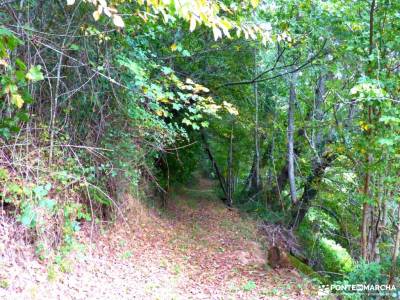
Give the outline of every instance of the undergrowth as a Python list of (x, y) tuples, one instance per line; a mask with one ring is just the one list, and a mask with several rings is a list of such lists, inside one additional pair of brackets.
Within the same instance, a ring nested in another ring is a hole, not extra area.
[(67, 273), (71, 268), (66, 258), (71, 252), (82, 248), (76, 237), (84, 222), (93, 222), (98, 218), (107, 220), (112, 219), (120, 205), (112, 197), (113, 189), (108, 185), (119, 175), (113, 166), (113, 162), (103, 154), (101, 149), (86, 147), (76, 147), (68, 144), (66, 136), (59, 137), (52, 150), (51, 157), (48, 142), (47, 128), (43, 127), (36, 132), (26, 130), (12, 141), (1, 141), (0, 155), (8, 158), (0, 162), (0, 199), (3, 211), (29, 230), (36, 254), (39, 259), (48, 263), (55, 263)]

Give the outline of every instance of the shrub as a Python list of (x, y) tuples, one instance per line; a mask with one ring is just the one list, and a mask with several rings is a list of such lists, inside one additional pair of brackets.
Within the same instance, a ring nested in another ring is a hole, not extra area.
[(345, 280), (350, 284), (368, 284), (372, 285), (379, 284), (387, 284), (387, 277), (383, 273), (383, 268), (381, 264), (375, 262), (369, 263), (361, 261), (356, 264), (351, 272), (346, 275)]
[(339, 273), (347, 273), (351, 271), (353, 267), (353, 263), (352, 259), (346, 249), (345, 249), (334, 241), (326, 238), (321, 238), (319, 244), (322, 253), (323, 259), (323, 264), (328, 271)]
[[(354, 267), (352, 271), (348, 273), (342, 281), (335, 282), (335, 284), (342, 285), (356, 285), (360, 284), (367, 285), (376, 285), (387, 284), (387, 276), (383, 272), (383, 266), (377, 262), (368, 263), (364, 261), (359, 261)], [(375, 291), (352, 292), (348, 291), (342, 291), (338, 293), (348, 299), (370, 299), (370, 297), (377, 298), (379, 292)]]

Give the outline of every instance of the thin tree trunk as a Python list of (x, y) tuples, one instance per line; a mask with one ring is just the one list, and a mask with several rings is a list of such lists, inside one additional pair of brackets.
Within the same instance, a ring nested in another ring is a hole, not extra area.
[(296, 206), (292, 213), (292, 219), (288, 227), (296, 230), (303, 220), (312, 204), (312, 200), (315, 199), (318, 193), (318, 186), (322, 180), (326, 169), (331, 166), (332, 162), (336, 159), (337, 155), (329, 152), (324, 154), (319, 163), (314, 166), (311, 175), (308, 177), (304, 187), (304, 191), (300, 200)]
[[(276, 202), (275, 199), (280, 199), (281, 192), (285, 187), (289, 180), (289, 159), (286, 163), (282, 168), (276, 180), (276, 184), (271, 188), (267, 195), (267, 200), (266, 202), (270, 204)], [(323, 120), (323, 114), (321, 108), (320, 108), (324, 100), (326, 75), (322, 75), (318, 81), (317, 85), (315, 99), (316, 97), (316, 107), (314, 112), (317, 118), (321, 121)], [(294, 156), (299, 156), (302, 150), (299, 145), (299, 139), (305, 136), (305, 128), (299, 128), (296, 133), (296, 138), (293, 138), (293, 148)], [(316, 148), (318, 148), (318, 152), (323, 153), (324, 145), (327, 142), (323, 140), (322, 133), (320, 136), (321, 140), (316, 144)], [(314, 113), (308, 113), (307, 121), (313, 117)], [(295, 93), (293, 97), (296, 97)]]
[[(325, 82), (327, 75), (321, 75), (317, 83), (317, 88), (315, 92), (315, 96), (314, 115), (313, 113), (314, 120), (319, 121), (319, 122), (323, 120), (324, 115), (322, 106), (324, 102), (326, 90), (325, 89)], [(316, 133), (315, 140), (313, 141), (313, 145), (318, 155), (321, 155), (323, 150), (322, 140), (323, 140), (322, 132), (323, 132), (322, 128), (318, 126)]]
[(214, 157), (209, 146), (204, 130), (201, 130), (201, 138), (202, 138), (205, 150), (209, 158), (216, 173), (221, 189), (223, 192), (225, 197), (228, 199), (228, 194), (226, 188), (226, 183), (225, 179), (222, 174)]
[[(371, 208), (370, 204), (364, 200), (363, 209), (361, 232), (361, 255), (364, 260), (370, 261), (371, 257), (371, 253), (369, 253), (369, 227), (372, 220), (370, 220)], [(370, 173), (369, 166), (372, 160), (371, 155), (367, 150), (365, 157), (365, 162), (366, 168), (364, 180), (363, 193), (365, 198), (368, 199), (370, 195), (369, 187), (370, 183)], [(372, 0), (370, 8), (369, 35), (369, 55), (372, 55), (373, 50), (374, 24), (374, 20), (375, 0)], [(371, 125), (372, 119), (372, 108), (369, 104), (367, 113), (368, 115), (368, 121)], [(366, 133), (366, 137), (371, 136), (371, 131), (369, 128)], [(371, 64), (368, 69), (368, 73), (371, 74), (372, 73)]]
[[(255, 184), (254, 182), (255, 188), (255, 192), (258, 193), (260, 189), (260, 155), (259, 134), (259, 107), (258, 88), (258, 84), (256, 81), (254, 84), (255, 110), (255, 172), (254, 176)], [(254, 72), (257, 76), (257, 50), (255, 50), (254, 57)]]
[[(268, 190), (266, 198), (266, 202), (268, 206), (274, 208), (278, 208), (277, 204), (277, 200), (281, 200), (281, 193), (284, 189), (289, 181), (289, 160), (287, 160), (285, 165), (281, 169), (276, 179), (276, 183)], [(293, 158), (292, 162), (294, 166), (294, 156), (299, 156), (302, 150), (299, 142), (300, 138), (305, 136), (305, 128), (299, 128), (296, 133), (296, 138), (293, 137), (293, 154), (291, 157)], [(316, 91), (316, 97), (319, 107), (324, 100), (325, 90), (325, 84), (326, 76), (321, 76)], [(313, 117), (313, 113), (310, 111), (307, 115), (306, 121), (308, 121)], [(321, 139), (320, 145), (316, 146), (321, 149), (321, 154), (323, 151), (323, 145), (325, 142)], [(295, 89), (291, 89), (294, 94), (291, 99), (296, 98)], [(273, 144), (270, 151), (270, 154), (273, 158)], [(321, 111), (321, 115), (318, 115), (318, 119), (320, 116), (322, 121), (323, 115)], [(282, 211), (283, 209), (283, 205), (281, 205)]]
[(227, 194), (228, 192), (227, 199), (227, 205), (231, 207), (233, 204), (233, 123), (232, 125), (230, 137), (230, 143), (228, 161), (228, 171), (227, 190)]
[[(249, 197), (251, 197), (256, 193), (257, 193), (262, 190), (263, 186), (261, 180), (261, 176), (260, 178), (260, 182), (259, 187), (257, 190), (255, 183), (256, 185), (256, 179), (255, 181), (256, 173), (256, 154), (254, 153), (252, 161), (252, 165), (249, 174), (246, 179), (244, 184), (244, 188), (243, 189), (242, 194), (246, 193)], [(273, 156), (274, 139), (272, 139), (272, 141), (266, 148), (266, 149), (260, 157), (259, 162), (259, 166), (260, 170), (267, 165), (267, 163)], [(271, 184), (266, 185), (270, 187)], [(286, 175), (284, 176), (287, 176), (287, 172), (286, 170)], [(261, 155), (261, 150), (260, 153)]]
[(378, 191), (376, 196), (378, 200), (378, 205), (371, 211), (376, 213), (370, 218), (374, 217), (373, 223), (371, 223), (371, 234), (370, 243), (371, 251), (370, 249), (371, 256), (371, 260), (376, 262), (380, 262), (380, 250), (378, 246), (380, 242), (383, 230), (385, 226), (386, 204), (385, 200), (387, 195), (383, 183), (383, 179), (386, 174), (382, 174), (379, 178), (379, 186)]
[[(361, 255), (364, 260), (368, 260), (368, 230), (370, 211), (370, 205), (364, 201), (363, 206), (362, 224), (361, 233)], [(369, 173), (368, 171), (365, 177), (364, 182), (363, 194), (367, 196), (368, 196), (369, 186), (368, 188), (369, 182)]]
[(243, 192), (246, 192), (250, 194), (252, 189), (252, 184), (255, 171), (256, 165), (256, 155), (255, 152), (253, 156), (252, 165), (249, 174), (246, 179), (244, 186), (244, 188)]
[(397, 226), (397, 233), (395, 238), (395, 242), (393, 250), (392, 259), (392, 264), (390, 272), (388, 284), (391, 285), (393, 285), (394, 284), (396, 268), (397, 264), (397, 260), (399, 255), (400, 241), (400, 201), (398, 205)]
[[(267, 202), (271, 206), (276, 206), (277, 200), (281, 198), (281, 193), (286, 186), (289, 180), (288, 179), (288, 161), (286, 161), (286, 163), (282, 168), (276, 180), (276, 184), (271, 188), (267, 195)], [(294, 152), (296, 156), (300, 155), (302, 149), (295, 143), (294, 148)], [(302, 128), (297, 130), (297, 136), (299, 137), (303, 137), (305, 133), (304, 129)]]
[(290, 194), (292, 203), (296, 204), (297, 202), (296, 190), (295, 179), (295, 168), (294, 163), (295, 159), (294, 146), (294, 107), (296, 99), (295, 82), (294, 74), (290, 81), (290, 94), (289, 98), (288, 119), (288, 174), (290, 190)]

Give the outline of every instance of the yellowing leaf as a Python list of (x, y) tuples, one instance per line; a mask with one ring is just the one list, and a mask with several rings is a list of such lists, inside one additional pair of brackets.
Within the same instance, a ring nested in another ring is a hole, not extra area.
[(195, 84), (194, 93), (200, 92), (202, 91), (206, 93), (210, 92), (209, 91), (209, 89), (201, 85), (197, 84)]
[(337, 147), (337, 152), (339, 153), (343, 153), (345, 150), (346, 149), (342, 146), (338, 146), (340, 147)]
[(168, 111), (165, 110), (161, 108), (159, 109), (158, 109), (155, 111), (156, 115), (160, 116), (161, 117), (168, 117), (169, 114)]
[(100, 17), (100, 12), (97, 10), (93, 12), (93, 18), (96, 20), (94, 21), (98, 21)]
[(232, 104), (225, 101), (223, 101), (224, 108), (232, 115), (238, 115), (239, 113), (238, 111)]
[(214, 37), (214, 40), (217, 41), (218, 39), (218, 38), (222, 37), (222, 35), (221, 31), (218, 27), (214, 25), (212, 28)]
[(167, 98), (161, 98), (157, 100), (160, 102), (165, 103), (170, 103), (169, 99)]
[(15, 94), (17, 93), (18, 89), (17, 85), (13, 84), (10, 84), (5, 87), (5, 91), (6, 93)]
[(175, 43), (170, 46), (171, 51), (175, 52), (177, 50), (177, 46)]
[(103, 11), (106, 11), (106, 8), (110, 13), (115, 14), (118, 12), (114, 7), (108, 7), (103, 9), (105, 10)]
[(6, 60), (4, 59), (0, 59), (0, 65), (2, 65), (6, 67), (8, 66), (8, 64)]
[(186, 80), (187, 85), (188, 84), (195, 84), (192, 79), (188, 78)]
[(113, 21), (114, 25), (116, 25), (118, 27), (123, 28), (125, 25), (123, 19), (122, 20), (121, 16), (117, 15), (113, 15)]
[[(225, 34), (225, 35), (229, 36), (229, 30), (232, 29), (232, 25), (228, 20), (224, 19), (222, 19), (219, 23), (220, 26), (223, 30)], [(228, 34), (225, 33), (228, 32)]]
[(251, 4), (255, 9), (259, 4), (259, 0), (251, 0)]
[(25, 77), (30, 81), (36, 82), (44, 79), (44, 77), (41, 71), (41, 67), (42, 66), (39, 65), (31, 67)]
[(11, 97), (11, 103), (18, 107), (18, 108), (22, 108), (23, 104), (24, 104), (24, 100), (22, 98), (20, 94), (13, 94)]
[(190, 19), (190, 32), (193, 32), (195, 30), (196, 24), (196, 19), (194, 15), (192, 15)]

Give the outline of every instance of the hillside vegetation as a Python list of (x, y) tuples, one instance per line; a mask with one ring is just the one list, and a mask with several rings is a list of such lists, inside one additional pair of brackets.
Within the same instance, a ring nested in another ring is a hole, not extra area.
[(317, 296), (318, 292), (312, 281), (303, 274), (294, 270), (282, 270), (278, 272), (266, 266), (265, 239), (257, 235), (256, 224), (253, 220), (241, 217), (237, 211), (230, 211), (212, 195), (212, 182), (203, 179), (194, 189), (181, 189), (173, 199), (174, 203), (162, 212), (146, 208), (136, 200), (127, 196), (128, 205), (125, 222), (121, 220), (112, 226), (102, 226), (90, 236), (90, 224), (85, 224), (78, 237), (80, 243), (85, 246), (66, 257), (60, 264), (50, 265), (42, 265), (34, 262), (34, 249), (25, 243), (22, 238), (16, 239), (10, 244), (10, 235), (17, 231), (22, 232), (22, 228), (10, 223), (3, 227), (3, 241), (10, 249), (1, 258), (0, 263), (4, 272), (0, 273), (3, 285), (8, 285), (6, 289), (1, 290), (0, 297), (8, 299), (162, 299), (310, 299)]

